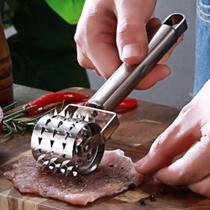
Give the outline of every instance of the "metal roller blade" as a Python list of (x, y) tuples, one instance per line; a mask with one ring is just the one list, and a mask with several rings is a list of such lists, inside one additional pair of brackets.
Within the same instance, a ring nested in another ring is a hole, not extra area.
[(77, 176), (77, 174), (87, 174), (95, 170), (103, 157), (105, 140), (112, 133), (113, 125), (113, 121), (118, 122), (115, 113), (92, 108), (73, 105), (69, 105), (59, 113), (56, 111), (52, 114), (44, 115), (37, 123), (34, 128), (31, 140), (32, 153), (37, 162), (50, 169), (54, 173), (59, 172), (67, 176)]

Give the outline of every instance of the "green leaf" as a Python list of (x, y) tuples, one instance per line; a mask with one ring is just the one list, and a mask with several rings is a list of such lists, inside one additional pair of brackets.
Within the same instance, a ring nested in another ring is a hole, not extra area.
[(77, 23), (82, 11), (82, 10), (85, 0), (46, 0), (46, 1), (51, 8), (60, 16), (67, 22), (70, 24), (75, 24)]

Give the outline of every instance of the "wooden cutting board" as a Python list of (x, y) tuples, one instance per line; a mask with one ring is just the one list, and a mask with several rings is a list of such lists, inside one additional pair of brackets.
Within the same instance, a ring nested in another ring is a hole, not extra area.
[[(166, 193), (159, 193), (160, 187), (153, 184), (147, 179), (138, 189), (123, 193), (119, 196), (108, 197), (100, 199), (93, 203), (85, 207), (72, 206), (65, 203), (50, 199), (27, 195), (23, 195), (13, 188), (12, 184), (3, 176), (3, 172), (11, 168), (12, 164), (25, 154), (30, 152), (30, 131), (24, 135), (20, 135), (16, 136), (8, 142), (0, 144), (0, 210), (58, 210), (88, 209), (93, 210), (97, 209), (106, 210), (117, 210), (160, 209), (169, 210), (182, 209), (192, 210), (203, 209), (210, 209), (210, 200), (193, 193), (187, 190), (182, 191), (168, 188)], [(107, 149), (115, 149), (119, 148), (124, 150), (127, 155), (131, 156), (134, 161), (135, 161), (144, 156), (154, 140), (171, 122), (178, 115), (178, 110), (174, 108), (141, 101), (139, 101), (139, 105), (137, 109), (119, 115), (120, 123), (119, 127), (107, 144)], [(155, 193), (158, 192), (156, 201), (146, 201), (146, 205), (141, 205), (137, 200), (148, 193)], [(80, 89), (80, 92), (90, 93), (89, 90)], [(75, 91), (79, 89), (73, 89)]]

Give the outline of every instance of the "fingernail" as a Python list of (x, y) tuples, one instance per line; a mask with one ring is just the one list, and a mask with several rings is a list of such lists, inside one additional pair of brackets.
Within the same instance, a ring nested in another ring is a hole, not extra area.
[(128, 44), (123, 47), (122, 54), (122, 59), (124, 62), (129, 61), (133, 63), (138, 62), (139, 62), (142, 57), (144, 52), (143, 51), (140, 45), (138, 44), (134, 44), (135, 43), (131, 44)]

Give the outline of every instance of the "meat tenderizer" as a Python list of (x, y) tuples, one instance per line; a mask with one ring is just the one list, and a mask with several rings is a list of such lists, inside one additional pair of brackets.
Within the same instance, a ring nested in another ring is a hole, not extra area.
[(77, 176), (77, 174), (83, 175), (88, 174), (96, 169), (102, 159), (105, 147), (105, 143), (117, 127), (119, 123), (116, 113), (111, 111), (135, 88), (142, 78), (151, 71), (152, 67), (159, 62), (159, 61), (176, 42), (179, 37), (186, 31), (187, 27), (185, 16), (182, 14), (172, 14), (167, 17), (149, 43), (149, 48), (148, 53), (144, 60), (139, 65), (130, 65), (123, 63), (109, 79), (104, 84), (89, 100), (87, 106), (74, 105), (70, 104), (65, 107), (59, 114), (57, 112), (43, 116), (37, 123), (34, 128), (31, 139), (31, 145), (32, 153), (36, 161), (44, 165), (54, 172), (60, 172), (66, 175)]

